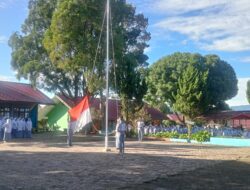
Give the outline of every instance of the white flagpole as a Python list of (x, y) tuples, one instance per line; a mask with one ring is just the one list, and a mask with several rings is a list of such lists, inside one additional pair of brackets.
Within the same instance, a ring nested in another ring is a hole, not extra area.
[(111, 1), (107, 0), (107, 14), (106, 16), (107, 20), (106, 25), (107, 23), (106, 40), (107, 40), (106, 45), (106, 112), (105, 117), (106, 115), (105, 124), (106, 129), (105, 142), (105, 151), (109, 151), (108, 144), (108, 111), (109, 103), (108, 105), (109, 99), (108, 101), (109, 95), (109, 22), (110, 2)]

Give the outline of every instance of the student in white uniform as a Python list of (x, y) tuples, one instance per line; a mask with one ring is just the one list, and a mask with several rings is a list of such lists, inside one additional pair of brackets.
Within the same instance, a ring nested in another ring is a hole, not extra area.
[(120, 133), (118, 130), (119, 126), (121, 122), (120, 118), (117, 119), (116, 128), (116, 137), (115, 135), (116, 139), (116, 149), (118, 150), (119, 149), (119, 145)]
[(74, 123), (69, 121), (68, 121), (67, 136), (67, 142), (68, 146), (72, 146), (72, 143), (74, 131)]
[(20, 117), (17, 121), (17, 138), (22, 138), (23, 137), (23, 133), (22, 120)]
[(1, 136), (2, 134), (2, 130), (1, 132), (2, 126), (2, 117), (0, 115), (0, 140), (2, 140)]
[(3, 123), (4, 125), (4, 118), (0, 118), (0, 141), (4, 140), (3, 139), (4, 131)]
[(24, 138), (28, 138), (28, 118), (25, 118), (24, 121)]
[(141, 141), (142, 141), (143, 137), (144, 125), (145, 125), (142, 119), (140, 118), (137, 122), (137, 126), (138, 136), (138, 140)]
[(16, 119), (15, 117), (12, 121), (12, 136), (13, 138), (17, 138), (17, 124)]
[(11, 133), (12, 129), (11, 120), (9, 119), (8, 118), (3, 126), (4, 126), (4, 134), (3, 141), (6, 142), (11, 140)]
[(145, 125), (144, 130), (144, 134), (147, 135), (148, 133), (148, 127), (149, 126)]
[(25, 134), (26, 126), (25, 118), (24, 117), (21, 121), (22, 131), (22, 138), (25, 138)]
[(27, 125), (27, 138), (32, 138), (32, 122), (30, 118), (28, 118)]

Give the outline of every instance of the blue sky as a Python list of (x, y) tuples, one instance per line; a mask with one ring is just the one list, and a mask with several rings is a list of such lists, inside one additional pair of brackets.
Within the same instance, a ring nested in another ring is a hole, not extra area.
[[(150, 47), (146, 51), (149, 57), (149, 63), (153, 63), (162, 57), (177, 52), (197, 52), (203, 55), (210, 54), (217, 54), (224, 60), (231, 64), (235, 71), (239, 81), (239, 91), (237, 96), (227, 102), (231, 105), (241, 105), (248, 104), (245, 96), (246, 86), (246, 82), (250, 77), (250, 10), (250, 5), (249, 0), (183, 0), (127, 0), (137, 7), (137, 13), (143, 13), (149, 20), (149, 25), (148, 29), (151, 33)], [(11, 50), (8, 46), (8, 41), (9, 37), (13, 32), (21, 30), (21, 26), (28, 13), (28, 0), (0, 0), (0, 69), (0, 80), (15, 80), (15, 75), (10, 65), (11, 54)]]

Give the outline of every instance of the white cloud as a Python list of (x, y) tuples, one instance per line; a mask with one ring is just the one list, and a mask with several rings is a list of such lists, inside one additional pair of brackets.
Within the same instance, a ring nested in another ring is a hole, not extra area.
[(7, 43), (8, 39), (6, 36), (0, 36), (0, 44), (4, 44)]
[(12, 82), (16, 81), (15, 77), (11, 76), (8, 76), (0, 75), (0, 81), (14, 81)]
[(249, 0), (216, 0), (218, 1), (210, 0), (204, 0), (200, 1), (194, 0), (165, 0), (151, 1), (147, 0), (145, 4), (138, 4), (141, 6), (148, 7), (152, 14), (158, 15), (162, 15), (162, 19), (155, 23), (156, 30), (163, 30), (166, 32), (176, 32), (184, 35), (195, 42), (203, 48), (207, 50), (236, 51), (243, 51), (250, 50), (250, 40), (249, 36), (250, 30), (250, 5)]
[(212, 0), (204, 0), (200, 1), (194, 0), (159, 0), (153, 4), (155, 11), (160, 12), (158, 11), (163, 12), (166, 14), (181, 14), (197, 10), (206, 9), (222, 5), (227, 2), (229, 1), (225, 0), (216, 1)]
[(3, 8), (9, 7), (7, 6), (11, 3), (12, 3), (13, 0), (1, 0), (0, 5), (0, 9)]
[(245, 51), (250, 50), (250, 38), (246, 39), (248, 38), (241, 36), (234, 36), (236, 37), (231, 37), (218, 40), (214, 40), (211, 44), (207, 44), (203, 45), (203, 48), (209, 50), (218, 50), (234, 52), (241, 51)]
[(246, 97), (247, 83), (248, 80), (250, 80), (250, 78), (238, 78), (238, 93), (235, 97), (230, 100), (227, 101), (227, 103), (231, 106), (248, 105), (249, 105), (249, 104)]
[(250, 63), (250, 56), (248, 57), (243, 57), (241, 60), (241, 61), (246, 63)]

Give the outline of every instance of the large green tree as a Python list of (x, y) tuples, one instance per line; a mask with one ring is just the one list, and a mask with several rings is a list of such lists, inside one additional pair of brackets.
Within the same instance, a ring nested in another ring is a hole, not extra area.
[(191, 125), (190, 121), (192, 121), (198, 116), (201, 114), (206, 112), (208, 108), (209, 101), (208, 100), (207, 86), (208, 74), (208, 70), (205, 65), (201, 62), (196, 62), (198, 63), (190, 63), (183, 72), (181, 76), (179, 77), (178, 82), (178, 88), (176, 97), (175, 102), (173, 105), (173, 108), (178, 111), (185, 115), (188, 128), (189, 140), (191, 137), (191, 129), (192, 125)]
[(90, 89), (94, 91), (98, 90), (103, 86), (97, 86), (99, 89), (93, 89), (93, 79), (90, 83), (88, 79), (95, 75), (95, 79), (99, 77), (100, 81), (95, 80), (94, 84), (98, 83), (101, 84), (104, 69), (104, 63), (103, 49), (100, 50), (97, 57), (95, 67), (94, 66), (94, 62), (98, 41), (101, 31), (101, 26), (105, 3), (104, 1), (90, 0), (86, 1), (80, 0), (59, 1), (56, 9), (53, 14), (50, 27), (46, 31), (43, 41), (43, 44), (48, 53), (51, 64), (67, 73), (67, 75), (74, 83), (73, 96), (75, 97), (80, 95), (80, 93), (84, 87), (91, 85)]
[(205, 59), (205, 63), (208, 67), (209, 71), (208, 80), (208, 89), (209, 105), (209, 109), (211, 110), (215, 109), (219, 110), (228, 109), (230, 108), (226, 105), (225, 101), (230, 99), (236, 95), (238, 91), (237, 82), (237, 78), (234, 69), (226, 62), (222, 60), (216, 55), (208, 55), (204, 57)]
[[(101, 35), (102, 27), (102, 23), (106, 0), (70, 0), (66, 1), (56, 0), (29, 0), (29, 14), (23, 25), (21, 33), (16, 32), (10, 38), (9, 43), (12, 49), (12, 66), (17, 72), (17, 78), (23, 77), (31, 81), (32, 83), (52, 92), (58, 92), (70, 97), (74, 97), (85, 94), (87, 89), (93, 93), (98, 93), (102, 95), (104, 86), (105, 74), (104, 64), (105, 60), (105, 33)], [(136, 8), (122, 0), (111, 0), (111, 10), (112, 14), (110, 18), (112, 25), (110, 36), (113, 40), (110, 49), (111, 64), (110, 83), (113, 90), (117, 91), (122, 99), (124, 109), (128, 112), (128, 106), (127, 101), (133, 102), (133, 109), (142, 105), (142, 98), (146, 92), (145, 73), (148, 58), (144, 53), (144, 49), (148, 47), (147, 43), (150, 38), (150, 34), (146, 30), (149, 21), (141, 14), (136, 14)], [(100, 36), (100, 47), (96, 53)]]
[(17, 79), (24, 78), (30, 81), (35, 86), (39, 86), (49, 91), (56, 92), (60, 92), (65, 95), (73, 96), (72, 90), (74, 83), (72, 79), (68, 77), (66, 72), (52, 64), (50, 60), (47, 52), (43, 45), (43, 41), (46, 30), (50, 27), (52, 17), (57, 5), (57, 0), (53, 0), (49, 1), (45, 0), (30, 0), (28, 5), (29, 13), (27, 18), (22, 26), (22, 33), (16, 32), (10, 37), (9, 44), (12, 49), (12, 58), (11, 63), (12, 67), (17, 73)]
[[(112, 81), (117, 81), (116, 82), (116, 90), (113, 82), (113, 89), (118, 92), (118, 93), (121, 98), (123, 115), (125, 116), (126, 120), (131, 120), (135, 118), (129, 118), (129, 113), (134, 113), (143, 107), (142, 100), (147, 91), (147, 87), (145, 79), (146, 75), (146, 68), (148, 65), (147, 61), (148, 57), (144, 53), (144, 49), (148, 47), (147, 43), (150, 39), (150, 34), (146, 31), (148, 24), (148, 20), (144, 18), (143, 14), (136, 14), (135, 8), (128, 4), (126, 9), (120, 9), (123, 7), (118, 4), (114, 4), (113, 11), (113, 23), (120, 23), (120, 24), (113, 25), (114, 47), (115, 53), (113, 61), (112, 73), (116, 73), (116, 76), (111, 76)], [(125, 1), (120, 1), (119, 3), (123, 4)], [(118, 26), (122, 24), (122, 27)], [(119, 22), (122, 20), (122, 23)]]
[[(233, 69), (227, 62), (220, 60), (219, 56), (213, 55), (203, 56), (199, 54), (183, 53), (175, 53), (171, 55), (163, 58), (151, 66), (147, 80), (148, 86), (148, 91), (146, 97), (147, 100), (153, 104), (157, 104), (157, 102), (166, 102), (177, 111), (182, 112), (187, 116), (193, 118), (196, 116), (201, 115), (209, 111), (225, 109), (225, 101), (231, 98), (237, 94), (237, 79)], [(206, 73), (206, 80), (201, 80), (204, 84), (196, 86), (194, 84), (196, 77), (189, 81), (187, 78), (192, 76), (191, 71), (195, 73), (192, 75), (196, 76), (195, 72), (202, 73)], [(203, 86), (202, 90), (202, 96), (196, 96), (201, 93), (199, 86)], [(187, 104), (190, 103), (190, 105), (183, 106), (185, 98)], [(205, 100), (199, 103), (199, 97)], [(189, 114), (184, 110), (188, 110), (188, 106), (190, 110)], [(196, 101), (196, 103), (189, 102), (189, 100)], [(197, 108), (193, 109), (193, 104), (195, 104)], [(198, 67), (192, 67), (195, 65), (201, 65)], [(192, 116), (191, 110), (195, 111)], [(184, 101), (180, 104), (180, 100)], [(188, 94), (192, 92), (192, 94)]]
[(208, 75), (208, 70), (203, 63), (190, 63), (180, 77), (179, 76), (178, 83), (178, 88), (176, 98), (173, 107), (176, 111), (177, 110), (183, 114), (188, 117), (189, 121), (194, 119), (202, 113), (206, 112), (208, 105), (207, 83)]
[(248, 102), (250, 103), (250, 80), (248, 80), (247, 83), (247, 89), (246, 94)]

